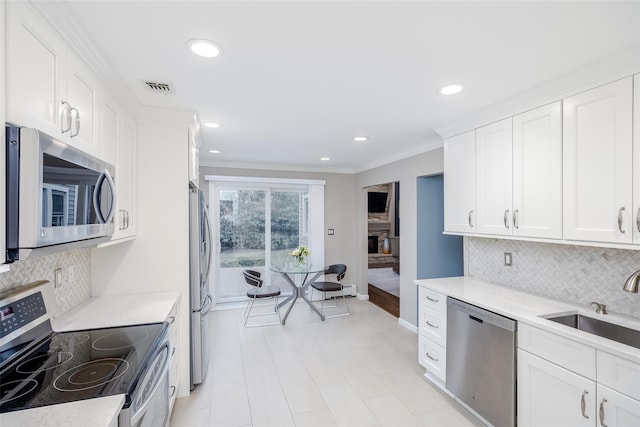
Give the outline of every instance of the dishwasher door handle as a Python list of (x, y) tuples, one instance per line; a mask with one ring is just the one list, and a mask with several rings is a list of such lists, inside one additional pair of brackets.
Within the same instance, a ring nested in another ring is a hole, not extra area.
[(485, 322), (481, 319), (472, 315), (469, 315), (469, 318), (477, 322), (482, 324), (483, 323)]

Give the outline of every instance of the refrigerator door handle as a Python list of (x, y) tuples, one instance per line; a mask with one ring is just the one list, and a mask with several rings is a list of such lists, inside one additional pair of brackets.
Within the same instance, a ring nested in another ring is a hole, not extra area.
[(206, 260), (207, 260), (205, 267), (204, 272), (201, 277), (202, 282), (201, 285), (208, 279), (210, 269), (212, 262), (212, 249), (211, 245), (212, 241), (211, 228), (209, 220), (209, 215), (208, 210), (206, 204), (205, 204), (203, 212), (204, 212), (205, 237), (205, 241), (203, 242), (207, 252)]
[(213, 304), (212, 305), (213, 300), (211, 295), (209, 293), (204, 300), (203, 307), (198, 311), (201, 313), (201, 317), (202, 316), (206, 315), (210, 310), (211, 309)]

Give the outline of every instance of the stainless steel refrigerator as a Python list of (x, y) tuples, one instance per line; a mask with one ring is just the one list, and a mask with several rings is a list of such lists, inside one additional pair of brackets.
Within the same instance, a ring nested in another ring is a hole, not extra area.
[(210, 294), (209, 281), (208, 277), (212, 261), (211, 243), (212, 243), (211, 229), (203, 193), (191, 185), (189, 198), (190, 266), (190, 306), (191, 310), (190, 325), (191, 357), (190, 366), (191, 376), (191, 390), (198, 384), (203, 382), (209, 362), (210, 342), (207, 320), (207, 315), (213, 304), (213, 300)]

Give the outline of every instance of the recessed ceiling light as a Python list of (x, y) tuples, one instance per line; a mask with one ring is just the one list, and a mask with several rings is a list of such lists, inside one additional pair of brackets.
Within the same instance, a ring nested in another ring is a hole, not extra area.
[(219, 154), (222, 152), (218, 150), (209, 150), (209, 153), (215, 154)]
[(202, 39), (192, 39), (186, 42), (186, 44), (191, 51), (197, 55), (204, 57), (210, 58), (219, 56), (222, 52), (222, 49), (216, 44), (208, 40)]
[(321, 157), (320, 160), (323, 161), (328, 161), (331, 159), (328, 157)]
[(222, 125), (218, 123), (209, 122), (205, 122), (207, 123), (204, 123), (204, 126), (208, 128), (218, 128), (222, 127)]
[(357, 136), (352, 139), (357, 142), (366, 142), (369, 138), (370, 137), (364, 136)]
[(456, 94), (462, 91), (464, 86), (460, 83), (453, 83), (455, 84), (450, 84), (442, 87), (439, 89), (439, 93), (443, 95), (449, 95)]

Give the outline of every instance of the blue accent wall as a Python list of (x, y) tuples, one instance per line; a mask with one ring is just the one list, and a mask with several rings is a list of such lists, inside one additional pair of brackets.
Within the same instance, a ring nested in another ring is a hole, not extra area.
[(436, 175), (427, 177), (417, 177), (417, 184), (417, 279), (423, 279), (458, 276), (464, 275), (463, 258), (463, 238), (459, 236), (444, 235), (444, 202), (443, 175)]

